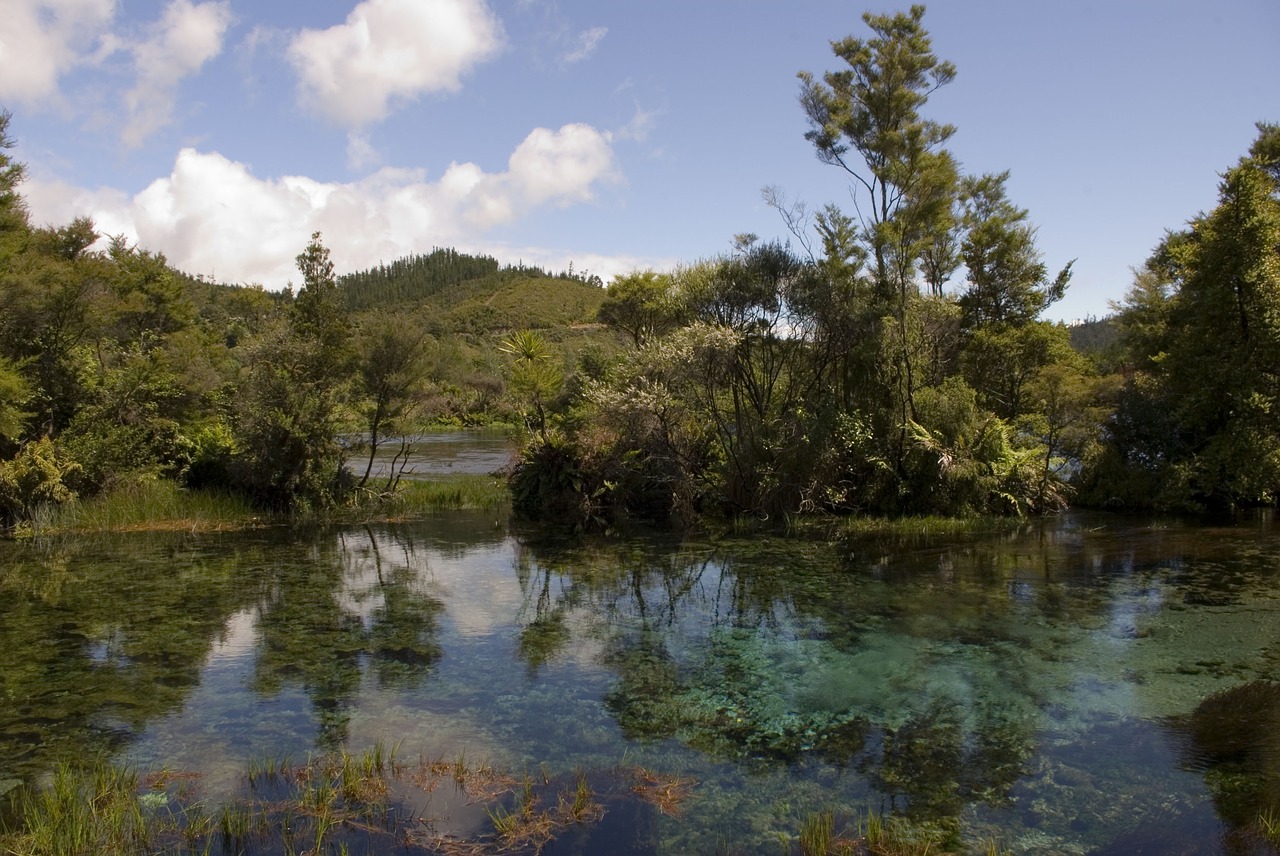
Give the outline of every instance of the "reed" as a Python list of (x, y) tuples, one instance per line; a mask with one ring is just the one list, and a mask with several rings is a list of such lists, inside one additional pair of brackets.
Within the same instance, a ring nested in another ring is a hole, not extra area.
[(835, 819), (833, 814), (829, 812), (820, 812), (806, 817), (802, 822), (798, 838), (801, 856), (828, 856), (835, 836)]
[(10, 850), (31, 856), (87, 856), (105, 854), (144, 852), (149, 845), (151, 831), (137, 796), (138, 779), (133, 771), (100, 764), (84, 771), (64, 764), (55, 769), (50, 787), (37, 792), (23, 794), (21, 812), (27, 827), (17, 838), (17, 846), (9, 845)]

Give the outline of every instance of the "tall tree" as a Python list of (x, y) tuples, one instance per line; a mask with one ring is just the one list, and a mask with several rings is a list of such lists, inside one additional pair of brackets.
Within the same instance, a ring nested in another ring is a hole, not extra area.
[(846, 400), (846, 405), (870, 414), (877, 435), (895, 438), (888, 455), (900, 469), (908, 440), (907, 425), (916, 418), (915, 395), (928, 373), (923, 370), (936, 352), (925, 317), (934, 313), (921, 313), (918, 277), (922, 267), (934, 293), (954, 268), (955, 201), (958, 191), (958, 171), (954, 159), (943, 147), (956, 129), (925, 117), (921, 111), (931, 95), (956, 77), (955, 66), (937, 57), (923, 24), (924, 6), (914, 4), (909, 11), (885, 15), (863, 14), (863, 20), (873, 33), (871, 39), (848, 37), (831, 45), (843, 67), (818, 79), (808, 72), (800, 72), (800, 102), (810, 125), (806, 136), (821, 161), (839, 168), (847, 175), (858, 222), (858, 239), (867, 247), (873, 298), (861, 310), (867, 346), (848, 353), (844, 389), (870, 391), (875, 400)]
[(963, 183), (967, 231), (961, 247), (961, 255), (968, 274), (967, 288), (960, 298), (964, 327), (970, 330), (985, 324), (1023, 325), (1035, 320), (1048, 306), (1062, 298), (1071, 276), (1070, 262), (1051, 282), (1047, 278), (1047, 270), (1035, 242), (1035, 229), (1028, 221), (1028, 210), (1016, 206), (1007, 198), (1006, 183), (1010, 174), (1006, 172), (966, 178)]
[(850, 37), (831, 44), (835, 54), (848, 68), (825, 73), (820, 82), (809, 72), (800, 72), (801, 90), (800, 101), (811, 126), (806, 135), (822, 162), (837, 166), (849, 176), (864, 234), (871, 247), (877, 285), (888, 298), (904, 286), (902, 263), (905, 257), (915, 260), (909, 244), (919, 225), (903, 221), (926, 217), (903, 217), (915, 206), (928, 207), (933, 213), (940, 202), (950, 208), (941, 173), (950, 168), (954, 178), (954, 163), (940, 148), (954, 132), (954, 127), (924, 118), (919, 112), (933, 92), (955, 79), (955, 65), (937, 58), (922, 22), (925, 8), (914, 4), (908, 13), (862, 16), (875, 37), (866, 40)]
[(1191, 222), (1188, 229), (1167, 235), (1137, 280), (1121, 315), (1122, 327), (1128, 339), (1134, 373), (1109, 426), (1111, 441), (1086, 478), (1092, 499), (1186, 507), (1224, 507), (1280, 503), (1280, 335), (1280, 136), (1278, 126), (1263, 124), (1248, 156), (1223, 175), (1217, 208)]
[[(368, 435), (369, 453), (365, 470), (357, 486), (363, 488), (368, 482), (380, 445), (390, 437), (401, 436), (406, 444), (402, 449), (407, 450), (407, 438), (420, 405), (428, 378), (428, 353), (430, 338), (416, 323), (401, 313), (381, 310), (365, 318), (358, 335), (357, 386), (359, 402), (357, 407)], [(400, 475), (393, 464), (384, 487), (389, 490), (395, 487)]]
[(304, 281), (287, 323), (270, 325), (246, 348), (247, 371), (237, 401), (236, 434), (240, 455), (239, 480), (261, 502), (274, 507), (326, 506), (341, 498), (344, 455), (339, 442), (341, 408), (348, 394), (353, 366), (350, 325), (338, 300), (333, 264), (318, 232), (296, 260)]
[(15, 146), (15, 142), (9, 134), (9, 126), (13, 115), (6, 111), (0, 110), (0, 252), (4, 252), (6, 245), (10, 244), (14, 236), (25, 232), (29, 226), (25, 203), (18, 191), (18, 187), (25, 176), (25, 165), (12, 158), (5, 152)]

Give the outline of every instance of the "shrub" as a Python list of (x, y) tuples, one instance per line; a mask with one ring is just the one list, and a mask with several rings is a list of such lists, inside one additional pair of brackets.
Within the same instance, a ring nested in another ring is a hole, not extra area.
[(24, 444), (14, 459), (0, 463), (0, 520), (11, 525), (21, 520), (30, 518), (40, 505), (59, 504), (75, 499), (76, 494), (67, 484), (67, 480), (76, 476), (81, 470), (80, 465), (72, 460), (50, 438), (44, 437)]

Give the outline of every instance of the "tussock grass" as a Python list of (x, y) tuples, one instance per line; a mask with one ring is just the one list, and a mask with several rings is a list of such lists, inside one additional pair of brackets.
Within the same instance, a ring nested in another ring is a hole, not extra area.
[(455, 474), (428, 480), (406, 480), (401, 482), (400, 489), (391, 497), (378, 501), (371, 510), (384, 514), (391, 518), (467, 508), (488, 510), (497, 508), (510, 502), (510, 492), (504, 479), (490, 475)]
[(38, 536), (134, 531), (177, 531), (208, 532), (247, 528), (268, 521), (243, 498), (223, 491), (188, 489), (174, 482), (165, 480), (142, 480), (123, 485), (97, 496), (52, 507), (43, 507), (27, 525), (27, 534)]
[[(838, 819), (835, 813), (827, 811), (808, 814), (801, 819), (798, 834), (794, 840), (782, 834), (781, 843), (785, 854), (803, 856), (950, 856), (951, 851), (945, 849), (944, 840), (946, 836), (915, 827), (897, 817), (888, 817), (869, 809), (864, 816)], [(978, 852), (986, 856), (1009, 856), (1006, 852), (990, 841), (978, 844)]]
[(1011, 533), (1030, 525), (1027, 520), (1014, 517), (992, 517), (988, 516), (956, 518), (933, 516), (918, 517), (886, 518), (874, 517), (852, 517), (840, 522), (838, 533), (853, 538), (886, 538), (918, 539)]

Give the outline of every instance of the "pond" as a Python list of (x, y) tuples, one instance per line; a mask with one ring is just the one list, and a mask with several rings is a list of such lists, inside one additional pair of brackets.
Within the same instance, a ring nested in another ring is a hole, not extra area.
[[(198, 773), (204, 799), (233, 794), (246, 767), (266, 757), (302, 759), (327, 750), (393, 746), (401, 758), (466, 759), (545, 779), (630, 768), (683, 783), (679, 806), (616, 799), (596, 824), (549, 845), (543, 853), (781, 853), (778, 832), (794, 835), (809, 814), (830, 810), (845, 819), (890, 812), (973, 841), (996, 837), (1013, 853), (1272, 853), (1251, 831), (1280, 797), (1280, 616), (1280, 532), (1268, 516), (1210, 526), (1072, 514), (1000, 535), (928, 540), (844, 539), (831, 542), (748, 535), (711, 538), (660, 533), (586, 537), (512, 525), (502, 513), (460, 512), (418, 522), (309, 532), (261, 531), (204, 536), (136, 535), (0, 547), (0, 781), (39, 781), (56, 762), (102, 753), (140, 768)], [(482, 834), (495, 818), (456, 799), (448, 825), (457, 835)]]

